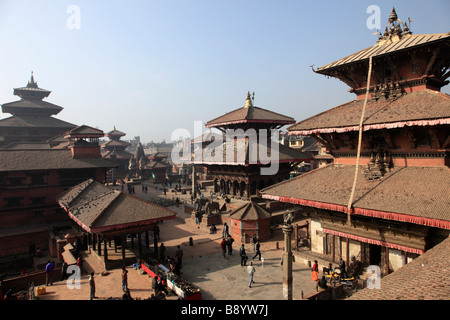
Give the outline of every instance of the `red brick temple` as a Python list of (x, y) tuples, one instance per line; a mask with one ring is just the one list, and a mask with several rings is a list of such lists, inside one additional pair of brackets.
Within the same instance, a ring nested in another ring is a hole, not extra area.
[(254, 234), (261, 241), (269, 240), (271, 237), (270, 223), (271, 213), (260, 205), (252, 201), (248, 201), (247, 203), (234, 210), (230, 213), (229, 218), (230, 233), (236, 241), (239, 241), (243, 243), (249, 242)]
[(39, 87), (32, 73), (31, 78), (25, 87), (15, 88), (13, 94), (22, 98), (17, 101), (2, 104), (2, 112), (11, 114), (13, 116), (0, 120), (0, 147), (7, 145), (13, 142), (44, 142), (56, 136), (58, 136), (77, 126), (75, 125), (52, 117), (61, 112), (63, 108), (52, 103), (42, 100), (50, 95), (51, 91)]
[[(316, 69), (316, 73), (341, 80), (350, 87), (350, 92), (356, 93), (356, 99), (333, 108), (288, 127), (289, 134), (311, 136), (326, 146), (328, 151), (334, 158), (333, 163), (263, 190), (263, 198), (301, 205), (309, 214), (311, 221), (311, 251), (320, 254), (335, 262), (341, 257), (348, 263), (353, 255), (365, 265), (378, 265), (384, 275), (397, 269), (449, 237), (450, 228), (450, 180), (449, 157), (450, 99), (448, 95), (440, 92), (441, 87), (448, 84), (450, 61), (450, 33), (413, 35), (406, 23), (401, 22), (393, 9), (385, 32), (375, 45)], [(364, 109), (364, 115), (359, 139), (360, 120)]]
[[(249, 92), (244, 106), (205, 123), (207, 128), (215, 128), (223, 132), (223, 143), (217, 146), (212, 142), (206, 146), (203, 139), (198, 143), (205, 154), (210, 153), (214, 154), (211, 158), (194, 159), (193, 163), (207, 166), (208, 174), (214, 182), (215, 193), (221, 191), (227, 194), (246, 199), (250, 199), (252, 195), (257, 195), (259, 190), (289, 177), (290, 172), (297, 163), (311, 159), (311, 156), (295, 150), (276, 141), (271, 141), (270, 130), (277, 130), (286, 125), (295, 123), (295, 119), (253, 105), (252, 99)], [(266, 142), (267, 150), (274, 160), (268, 164), (262, 159), (259, 151), (262, 146), (262, 142)], [(267, 168), (276, 163), (278, 168), (275, 174), (261, 174), (263, 168)], [(234, 136), (232, 141), (227, 141), (226, 134), (228, 130), (241, 131), (245, 134)], [(256, 141), (247, 135), (252, 129), (256, 134)], [(260, 136), (260, 130), (267, 130), (268, 136)], [(230, 145), (232, 152), (230, 159), (226, 153)], [(215, 152), (221, 155), (216, 158)]]

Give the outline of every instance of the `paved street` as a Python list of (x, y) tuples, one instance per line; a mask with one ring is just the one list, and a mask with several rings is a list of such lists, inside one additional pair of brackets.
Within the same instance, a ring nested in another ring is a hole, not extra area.
[[(242, 299), (259, 300), (277, 300), (282, 299), (282, 281), (281, 250), (276, 250), (276, 239), (281, 243), (281, 231), (275, 235), (274, 240), (262, 243), (261, 248), (264, 264), (260, 261), (254, 261), (256, 272), (254, 277), (255, 283), (252, 288), (248, 288), (249, 277), (246, 271), (245, 267), (241, 267), (237, 249), (240, 244), (235, 242), (233, 255), (223, 258), (220, 247), (220, 228), (218, 234), (210, 235), (208, 230), (198, 229), (194, 223), (184, 220), (190, 215), (182, 213), (182, 208), (173, 208), (177, 210), (178, 219), (166, 222), (161, 225), (161, 240), (167, 248), (168, 255), (174, 255), (177, 245), (180, 245), (184, 252), (184, 259), (182, 271), (182, 278), (191, 282), (201, 288), (203, 300), (238, 300)], [(47, 287), (47, 294), (38, 298), (44, 300), (84, 300), (89, 299), (89, 292), (88, 277), (86, 273), (82, 276), (80, 289), (68, 289), (65, 282), (56, 282), (53, 286)], [(121, 286), (120, 269), (110, 270), (108, 275), (102, 277), (99, 270), (95, 275), (97, 292), (99, 299), (120, 298), (122, 294)], [(154, 292), (151, 288), (151, 278), (128, 266), (129, 287), (133, 298), (147, 299)], [(294, 299), (301, 299), (301, 290), (306, 294), (314, 290), (314, 284), (311, 279), (310, 271), (304, 264), (294, 263), (293, 274), (293, 293)], [(248, 255), (252, 256), (252, 249), (248, 243), (246, 247)], [(88, 260), (88, 264), (95, 270), (95, 261)], [(194, 246), (189, 246), (189, 237), (193, 238)]]
[[(165, 222), (160, 225), (160, 243), (164, 243), (168, 256), (174, 256), (176, 246), (180, 245), (184, 252), (182, 278), (193, 283), (201, 289), (203, 300), (283, 300), (282, 289), (282, 275), (281, 256), (282, 250), (277, 248), (277, 241), (281, 249), (283, 236), (281, 230), (275, 231), (271, 240), (261, 243), (261, 250), (264, 263), (255, 259), (254, 264), (256, 271), (252, 288), (248, 288), (249, 276), (246, 271), (246, 267), (241, 267), (238, 252), (241, 243), (235, 242), (233, 246), (233, 254), (223, 258), (220, 247), (222, 226), (218, 226), (217, 234), (209, 234), (209, 230), (197, 227), (194, 222), (190, 220), (190, 214), (184, 213), (184, 207), (170, 207), (177, 212), (177, 219)], [(122, 296), (121, 281), (121, 269), (111, 270), (104, 277), (100, 274), (102, 270), (94, 259), (87, 258), (86, 269), (95, 271), (97, 294), (99, 299), (118, 299)], [(47, 287), (47, 294), (38, 298), (44, 300), (89, 300), (89, 291), (88, 276), (86, 272), (82, 277), (80, 289), (68, 289), (65, 282), (56, 282), (53, 286)], [(315, 285), (311, 278), (310, 270), (305, 265), (295, 262), (293, 268), (293, 296), (295, 300), (301, 299), (302, 291), (305, 295), (315, 290)], [(142, 274), (128, 266), (129, 287), (133, 298), (146, 299), (150, 297), (153, 292), (151, 288), (151, 279), (147, 274)], [(136, 196), (149, 199), (157, 194), (156, 190), (146, 194), (136, 188)], [(249, 243), (244, 246), (249, 257), (253, 257), (253, 249)], [(192, 237), (194, 245), (189, 247), (189, 237)], [(183, 195), (186, 201), (189, 196)]]

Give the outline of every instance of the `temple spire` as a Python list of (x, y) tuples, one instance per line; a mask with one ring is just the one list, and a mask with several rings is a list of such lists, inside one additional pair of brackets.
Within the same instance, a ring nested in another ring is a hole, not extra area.
[(393, 7), (388, 20), (389, 20), (389, 23), (393, 23), (392, 22), (397, 20), (398, 18), (397, 14), (396, 13), (395, 8)]
[(33, 71), (31, 71), (31, 77), (29, 83), (28, 81), (27, 87), (32, 88), (38, 88), (38, 86), (34, 79)]
[[(252, 98), (249, 91), (248, 91), (246, 99), (246, 102), (244, 108), (253, 107), (252, 100)], [(253, 95), (254, 97), (254, 92)]]

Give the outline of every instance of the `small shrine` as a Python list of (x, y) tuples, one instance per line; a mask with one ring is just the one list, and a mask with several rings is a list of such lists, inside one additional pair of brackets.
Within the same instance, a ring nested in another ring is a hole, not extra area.
[(270, 225), (271, 212), (270, 212), (253, 201), (250, 201), (233, 211), (230, 215), (230, 233), (235, 240), (239, 240), (243, 243), (249, 242), (254, 234), (261, 241), (267, 240), (271, 238)]

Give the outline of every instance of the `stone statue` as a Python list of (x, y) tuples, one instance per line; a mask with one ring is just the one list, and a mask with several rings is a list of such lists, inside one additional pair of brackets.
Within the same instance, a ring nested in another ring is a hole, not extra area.
[(220, 208), (219, 203), (211, 200), (206, 203), (205, 210), (207, 215), (210, 215), (214, 212), (212, 211), (219, 212), (220, 210)]
[(295, 216), (291, 211), (287, 210), (286, 210), (283, 216), (284, 220), (284, 224), (287, 225), (291, 225), (294, 219), (294, 215)]

